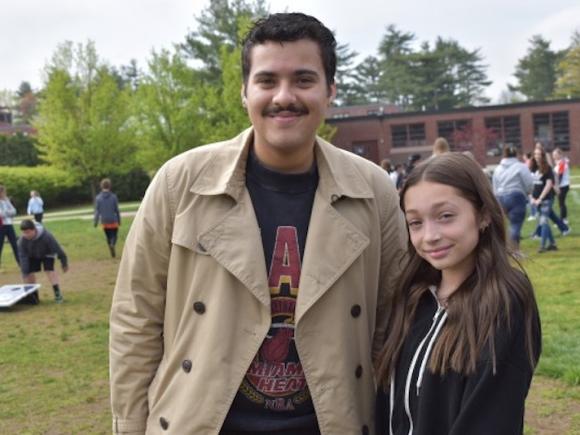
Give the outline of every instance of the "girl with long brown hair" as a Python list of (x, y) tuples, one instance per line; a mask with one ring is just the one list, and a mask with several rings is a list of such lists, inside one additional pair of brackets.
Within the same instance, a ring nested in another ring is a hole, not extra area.
[(410, 239), (410, 257), (394, 296), (387, 339), (377, 364), (377, 371), (380, 384), (377, 406), (377, 426), (379, 434), (408, 434), (421, 435), (452, 434), (511, 434), (522, 433), (525, 400), (540, 352), (540, 324), (532, 285), (525, 274), (508, 255), (504, 218), (500, 207), (482, 170), (472, 158), (456, 153), (450, 153), (430, 159), (416, 167), (407, 180), (401, 194), (401, 205), (407, 221)]

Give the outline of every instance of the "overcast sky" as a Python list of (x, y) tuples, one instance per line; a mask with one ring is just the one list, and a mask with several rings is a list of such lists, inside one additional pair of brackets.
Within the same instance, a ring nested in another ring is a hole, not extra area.
[[(488, 69), (488, 76), (493, 82), (486, 93), (495, 101), (510, 82), (516, 83), (512, 75), (518, 59), (526, 54), (529, 37), (538, 33), (551, 41), (553, 50), (568, 47), (573, 30), (580, 30), (580, 2), (576, 0), (343, 0), (270, 0), (270, 11), (301, 11), (315, 16), (335, 32), (339, 42), (349, 44), (352, 49), (364, 55), (374, 54), (387, 25), (392, 23), (402, 30), (415, 33), (419, 42), (426, 41), (433, 42), (437, 36), (454, 39), (468, 49), (480, 48)], [(208, 0), (0, 0), (0, 89), (16, 90), (21, 81), (29, 81), (35, 89), (42, 85), (42, 69), (59, 43), (68, 40), (79, 42), (94, 41), (100, 57), (117, 66), (128, 63), (134, 57), (143, 69), (152, 49), (171, 48), (173, 43), (182, 42), (188, 31), (196, 28), (195, 17), (209, 4)]]

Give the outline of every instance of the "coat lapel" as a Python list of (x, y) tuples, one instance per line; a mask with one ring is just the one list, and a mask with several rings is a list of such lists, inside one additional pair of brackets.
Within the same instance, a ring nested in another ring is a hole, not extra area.
[(369, 239), (356, 228), (333, 207), (318, 191), (313, 206), (305, 250), (296, 310), (296, 322), (298, 322), (305, 312), (322, 297), (325, 293), (362, 253), (369, 243)]
[(240, 281), (263, 305), (270, 306), (270, 296), (267, 281), (266, 268), (261, 237), (249, 194), (246, 189), (237, 204), (219, 221), (208, 230), (197, 236), (202, 248), (213, 257), (226, 269)]

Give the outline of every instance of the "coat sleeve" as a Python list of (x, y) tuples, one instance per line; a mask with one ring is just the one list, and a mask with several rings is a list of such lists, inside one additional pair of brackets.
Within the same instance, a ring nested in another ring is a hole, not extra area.
[(372, 349), (373, 361), (377, 358), (384, 344), (386, 337), (386, 331), (391, 308), (392, 298), (399, 276), (405, 263), (408, 244), (408, 234), (403, 214), (399, 206), (399, 197), (394, 187), (389, 183), (385, 183), (386, 191), (382, 212), (381, 227), (381, 257), (379, 291), (377, 303), (376, 321)]
[(158, 172), (151, 184), (136, 215), (126, 240), (113, 297), (110, 321), (110, 383), (114, 433), (145, 433), (149, 411), (148, 390), (153, 380), (163, 355), (163, 342), (162, 338), (164, 318), (166, 286), (170, 251), (173, 216), (170, 205), (170, 192), (166, 178), (168, 171), (163, 167)]
[[(512, 318), (513, 333), (509, 334), (507, 328), (499, 330), (496, 335), (497, 365), (495, 374), (490, 360), (482, 361), (479, 365), (476, 373), (468, 378), (466, 384), (461, 402), (461, 409), (449, 433), (451, 435), (460, 435), (464, 434), (477, 435), (497, 434), (501, 435), (522, 434), (523, 430), (525, 400), (530, 387), (533, 370), (526, 353), (523, 314)], [(534, 339), (537, 358), (540, 351), (540, 334), (539, 317), (534, 326)]]

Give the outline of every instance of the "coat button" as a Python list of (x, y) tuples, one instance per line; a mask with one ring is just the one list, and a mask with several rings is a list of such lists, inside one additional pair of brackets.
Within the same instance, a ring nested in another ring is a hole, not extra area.
[(360, 365), (358, 365), (355, 371), (355, 374), (356, 378), (360, 378), (362, 376), (363, 370), (362, 366)]
[(361, 309), (360, 305), (356, 304), (351, 307), (351, 314), (353, 318), (355, 318), (359, 317), (361, 313)]
[(362, 428), (362, 435), (369, 435), (369, 429), (367, 425), (363, 425)]
[(331, 197), (331, 202), (335, 202), (339, 199), (339, 195), (335, 194), (332, 194)]
[(199, 314), (204, 314), (206, 310), (205, 304), (201, 302), (198, 301), (193, 304), (193, 308), (196, 313)]
[(190, 372), (192, 367), (192, 362), (189, 360), (187, 359), (182, 362), (182, 368), (184, 371), (184, 372), (188, 373)]
[(159, 420), (160, 425), (163, 430), (167, 430), (169, 426), (169, 422), (163, 417), (162, 416)]

